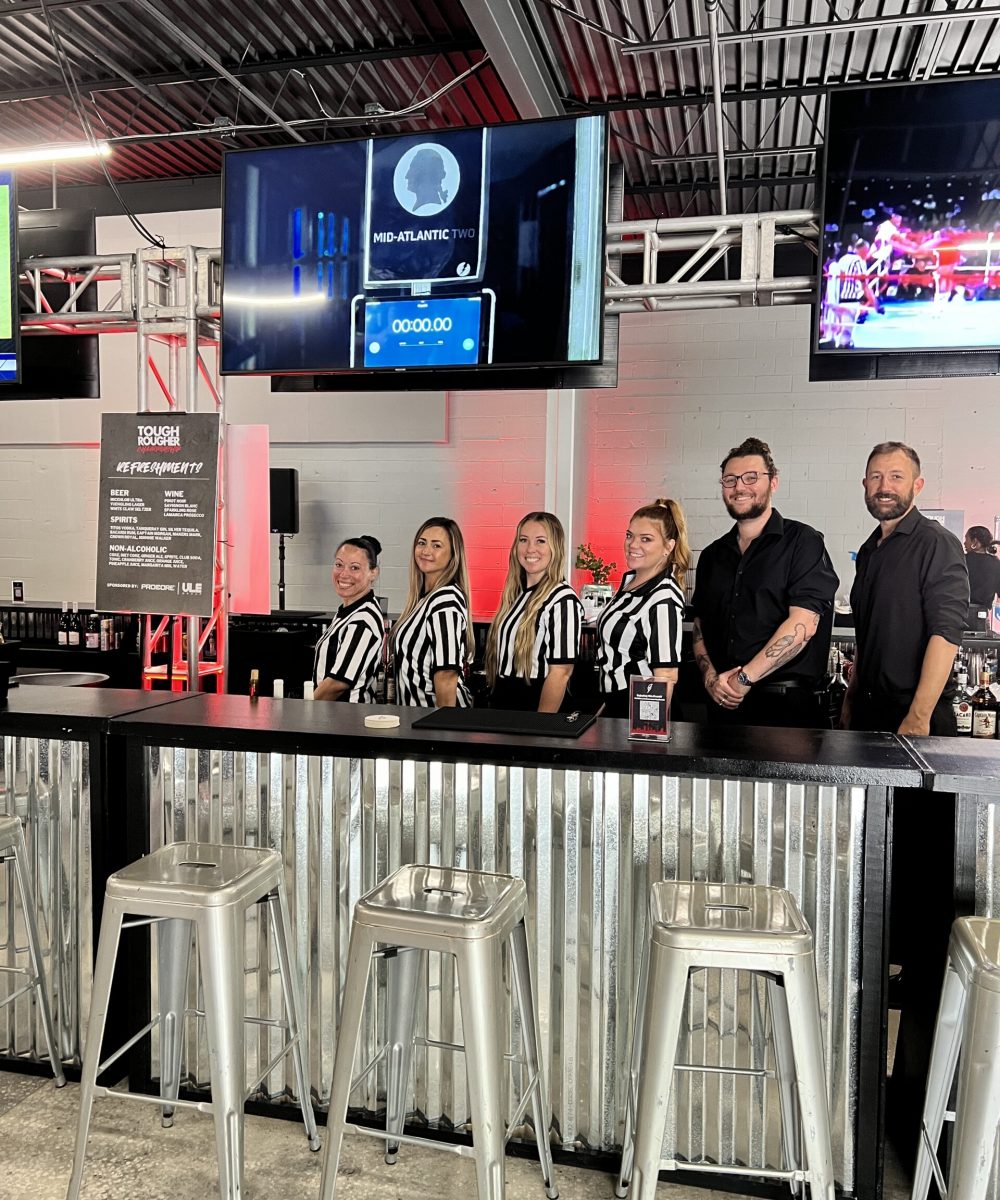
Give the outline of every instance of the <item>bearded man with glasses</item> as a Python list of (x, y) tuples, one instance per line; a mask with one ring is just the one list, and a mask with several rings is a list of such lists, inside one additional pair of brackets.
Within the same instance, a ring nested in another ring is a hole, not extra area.
[(828, 725), (820, 694), (826, 675), (833, 616), (833, 601), (839, 582), (820, 533), (804, 523), (784, 518), (771, 504), (778, 485), (778, 472), (768, 445), (757, 438), (749, 438), (729, 451), (721, 465), (722, 502), (736, 522), (730, 531), (702, 551), (697, 564), (693, 633), (694, 651), (708, 698), (710, 723), (808, 728)]

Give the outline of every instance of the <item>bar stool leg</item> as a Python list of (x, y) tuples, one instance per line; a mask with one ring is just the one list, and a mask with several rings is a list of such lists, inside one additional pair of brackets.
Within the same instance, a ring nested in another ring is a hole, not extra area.
[(53, 1070), (57, 1087), (64, 1087), (66, 1082), (57, 1045), (47, 991), (36, 918), (33, 891), (31, 887), (26, 850), (22, 836), (18, 836), (13, 846), (13, 862), (27, 934), (29, 951), (35, 982), (34, 992), (39, 1006), (47, 1049)]
[(951, 1172), (947, 1193), (958, 1200), (984, 1200), (988, 1190), (1000, 1117), (1000, 1065), (997, 1060), (1000, 1043), (1000, 993), (978, 986), (974, 977), (968, 1000), (968, 1011), (962, 1048)]
[[(161, 1042), (161, 1097), (167, 1101), (176, 1101), (178, 1097), (188, 991), (191, 953), (192, 923), (185, 919), (169, 918), (158, 922), (156, 926), (156, 939)], [(174, 1119), (174, 1103), (165, 1103), (161, 1110), (161, 1127), (172, 1128)]]
[(365, 1001), (374, 943), (369, 932), (355, 920), (351, 929), (346, 973), (328, 1113), (326, 1144), (320, 1191), (320, 1200), (333, 1200), (336, 1192), (336, 1180), (354, 1068), (361, 1036)]
[[(644, 1006), (639, 1078), (636, 1105), (633, 1172), (631, 1190), (635, 1200), (655, 1200), (665, 1124), (673, 1085), (673, 1078), (689, 972), (687, 961), (683, 956), (668, 952), (652, 941), (650, 948), (646, 998)], [(654, 998), (661, 1006), (658, 1012), (650, 1011)]]
[[(408, 1085), (412, 1057), (419, 977), (425, 961), (425, 952), (411, 948), (400, 948), (395, 956), (387, 959), (387, 1034), (386, 1039), (387, 1069), (386, 1128), (388, 1134), (402, 1134), (405, 1122)], [(396, 1162), (399, 1143), (390, 1136), (386, 1141), (385, 1162), (390, 1165)]]
[[(784, 1169), (797, 1170), (801, 1165), (802, 1132), (796, 1086), (795, 1057), (785, 993), (782, 980), (769, 975), (767, 979), (768, 1004), (771, 1017), (776, 1080), (778, 1085)], [(796, 1181), (792, 1186), (792, 1195), (798, 1195), (800, 1188)]]
[(198, 941), (205, 1002), (213, 1114), (216, 1134), (221, 1200), (243, 1200), (245, 1068), (245, 1049), (244, 912), (229, 905), (206, 910), (198, 919)]
[(288, 936), (291, 927), (284, 885), (279, 885), (277, 891), (269, 896), (267, 904), (279, 967), (289, 1038), (293, 1044), (291, 1052), (295, 1071), (297, 1089), (310, 1150), (318, 1152), (320, 1146), (305, 1062), (305, 1053), (302, 1037), (302, 1004), (297, 974), (292, 967)]
[(550, 1124), (549, 1091), (540, 1048), (540, 1032), (537, 1011), (534, 1000), (525, 924), (523, 918), (512, 931), (509, 940), (514, 985), (517, 995), (528, 1076), (535, 1078), (532, 1087), (532, 1109), (535, 1134), (545, 1191), (550, 1200), (557, 1200), (558, 1192), (555, 1182), (549, 1131)]
[(648, 983), (649, 946), (642, 951), (633, 1026), (632, 1049), (626, 1095), (626, 1108), (621, 1166), (615, 1186), (615, 1196), (622, 1200), (627, 1196), (633, 1172), (634, 1158), (635, 1115), (636, 1099), (642, 1048), (643, 1024)]
[(784, 976), (784, 987), (794, 1048), (800, 1110), (809, 1178), (811, 1200), (834, 1200), (834, 1182), (825, 1067), (820, 1032), (816, 1023), (819, 1005), (813, 953), (793, 959)]
[(944, 1121), (944, 1117), (958, 1061), (966, 1004), (966, 990), (959, 975), (953, 968), (949, 959), (946, 968), (932, 1046), (921, 1126), (921, 1132), (910, 1200), (926, 1200), (932, 1176), (932, 1161), (936, 1156)]
[(503, 1111), (504, 1060), (499, 1027), (499, 997), (490, 993), (488, 981), (501, 979), (500, 946), (495, 938), (468, 939), (456, 952), (466, 1060), (470, 1068), (467, 1073), (476, 1165), (479, 1200), (505, 1200), (504, 1151), (506, 1132)]
[(104, 1032), (122, 925), (122, 908), (111, 899), (105, 901), (100, 931), (92, 988), (92, 1000), (81, 1077), (79, 1114), (72, 1174), (67, 1193), (67, 1200), (78, 1200), (82, 1182), (96, 1080), (98, 1072)]

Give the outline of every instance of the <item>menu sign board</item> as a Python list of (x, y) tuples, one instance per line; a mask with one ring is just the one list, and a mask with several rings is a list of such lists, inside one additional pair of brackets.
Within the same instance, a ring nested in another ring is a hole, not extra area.
[(101, 465), (96, 602), (98, 610), (127, 610), (140, 613), (210, 616), (213, 608), (219, 436), (219, 414), (108, 414), (102, 417)]

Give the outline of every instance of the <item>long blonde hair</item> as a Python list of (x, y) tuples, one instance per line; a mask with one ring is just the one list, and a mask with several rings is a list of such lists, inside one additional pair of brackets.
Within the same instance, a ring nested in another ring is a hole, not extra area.
[(516, 633), (514, 645), (514, 664), (517, 675), (526, 681), (530, 680), (531, 662), (539, 613), (554, 589), (565, 581), (566, 550), (564, 529), (558, 518), (550, 513), (537, 511), (526, 514), (519, 523), (509, 552), (508, 571), (502, 592), (499, 608), (489, 628), (485, 660), (485, 671), (492, 686), (496, 681), (498, 670), (498, 649), (500, 625), (526, 589), (526, 574), (518, 560), (518, 544), (523, 528), (529, 523), (538, 523), (543, 526), (551, 551), (550, 561), (523, 614)]
[(672, 499), (658, 498), (650, 504), (641, 507), (633, 513), (631, 520), (642, 519), (648, 520), (657, 525), (665, 541), (674, 540), (675, 544), (669, 563), (674, 577), (683, 592), (686, 573), (691, 564), (691, 553), (687, 535), (685, 515), (679, 503)]
[(397, 628), (406, 620), (424, 597), (424, 576), (416, 565), (415, 552), (417, 542), (427, 529), (437, 527), (444, 529), (450, 541), (451, 557), (432, 591), (452, 583), (457, 585), (465, 600), (468, 616), (465, 637), (467, 659), (471, 662), (474, 652), (474, 635), (471, 623), (470, 585), (463, 536), (459, 526), (454, 520), (444, 517), (432, 517), (423, 522), (414, 536), (410, 557), (407, 600), (403, 610), (396, 623)]

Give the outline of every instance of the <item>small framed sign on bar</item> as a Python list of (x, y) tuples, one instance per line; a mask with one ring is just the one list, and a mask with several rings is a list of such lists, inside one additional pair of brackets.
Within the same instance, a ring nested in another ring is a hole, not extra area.
[(670, 700), (672, 685), (666, 680), (659, 680), (649, 677), (632, 676), (630, 680), (629, 740), (654, 740), (666, 742), (670, 740)]

